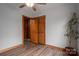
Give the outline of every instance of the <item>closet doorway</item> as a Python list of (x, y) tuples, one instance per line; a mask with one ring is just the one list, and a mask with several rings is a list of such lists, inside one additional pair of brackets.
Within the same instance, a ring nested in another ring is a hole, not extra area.
[(22, 45), (24, 48), (27, 43), (28, 45), (28, 41), (30, 43), (36, 44), (34, 45), (39, 45), (40, 44), (45, 45), (45, 14), (44, 16), (34, 17), (35, 18), (28, 17), (23, 15), (22, 18)]

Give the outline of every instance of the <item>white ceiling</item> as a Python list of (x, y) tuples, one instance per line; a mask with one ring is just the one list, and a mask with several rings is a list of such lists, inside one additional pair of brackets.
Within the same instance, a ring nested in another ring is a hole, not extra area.
[[(28, 13), (30, 16), (37, 16), (43, 12), (48, 10), (52, 8), (55, 9), (53, 8), (58, 8), (60, 7), (55, 7), (59, 5), (58, 3), (47, 3), (47, 4), (42, 6), (38, 5), (35, 5), (35, 6), (37, 10), (38, 11), (33, 11), (32, 8), (25, 6), (27, 7), (20, 8), (18, 7), (24, 3), (4, 3), (4, 5), (6, 5), (9, 9), (14, 10), (21, 12), (25, 15), (26, 13), (26, 17)], [(62, 4), (60, 2), (60, 5), (64, 5)]]
[(9, 9), (21, 11), (21, 12), (26, 13), (32, 14), (32, 16), (35, 16), (41, 13), (42, 9), (43, 11), (44, 9), (48, 4), (42, 6), (38, 5), (35, 5), (35, 6), (37, 10), (38, 11), (33, 11), (32, 8), (25, 6), (27, 7), (20, 8), (18, 7), (24, 3), (5, 3), (5, 4)]

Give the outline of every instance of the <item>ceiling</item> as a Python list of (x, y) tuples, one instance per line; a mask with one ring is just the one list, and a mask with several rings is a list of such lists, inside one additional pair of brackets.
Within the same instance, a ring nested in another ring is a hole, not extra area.
[[(35, 6), (37, 10), (38, 11), (33, 11), (32, 8), (28, 7), (20, 8), (18, 7), (24, 3), (4, 3), (2, 4), (6, 5), (6, 7), (12, 10), (15, 10), (23, 13), (24, 14), (31, 14), (31, 16), (35, 16), (41, 14), (41, 13), (46, 11), (46, 13), (49, 9), (50, 11), (52, 7), (54, 9), (59, 8), (58, 5), (59, 7), (59, 3), (47, 3), (47, 4), (42, 6), (38, 5)], [(60, 5), (64, 5), (62, 4), (60, 3)]]

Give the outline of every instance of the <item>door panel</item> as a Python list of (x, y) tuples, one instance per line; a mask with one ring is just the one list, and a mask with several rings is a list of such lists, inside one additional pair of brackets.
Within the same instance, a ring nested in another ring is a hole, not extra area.
[(39, 23), (39, 32), (44, 32), (45, 30), (45, 23), (41, 24), (43, 23)]
[(28, 22), (27, 20), (28, 20), (25, 16), (24, 18), (24, 40), (27, 39), (27, 34), (28, 36), (27, 32)]
[(38, 44), (38, 19), (37, 18), (33, 18), (31, 19), (30, 20), (30, 32), (31, 42), (36, 43), (34, 44)]
[(37, 44), (38, 44), (38, 34), (36, 33), (31, 33), (31, 42)]
[(39, 22), (39, 43), (41, 44), (45, 44), (45, 16), (41, 16)]
[(39, 43), (41, 44), (45, 44), (45, 38), (43, 37), (45, 37), (44, 33), (39, 33)]

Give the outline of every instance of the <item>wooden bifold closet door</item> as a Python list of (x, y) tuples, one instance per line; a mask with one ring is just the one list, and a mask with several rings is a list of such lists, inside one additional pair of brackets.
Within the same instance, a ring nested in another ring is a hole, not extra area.
[(30, 33), (31, 37), (31, 42), (38, 44), (45, 44), (45, 16), (41, 16), (39, 17), (31, 18), (30, 21), (30, 32), (31, 34)]
[(39, 40), (38, 40), (40, 44), (45, 44), (45, 16), (40, 16), (39, 19)]
[[(30, 41), (36, 44), (45, 44), (45, 16), (40, 16), (40, 17), (30, 18), (29, 21), (30, 22)], [(26, 31), (26, 34), (24, 34), (24, 32), (27, 29), (27, 24), (25, 25), (25, 23), (27, 23), (28, 22), (27, 19), (28, 19), (28, 17), (22, 16), (22, 39), (23, 39), (23, 47), (24, 47), (24, 39), (27, 38), (27, 36), (28, 34), (27, 34), (27, 31)], [(24, 31), (24, 27), (26, 27)], [(25, 18), (26, 18), (26, 21)], [(24, 26), (25, 25), (25, 26)]]
[(38, 18), (31, 18), (30, 21), (30, 32), (31, 42), (37, 44), (38, 44)]

